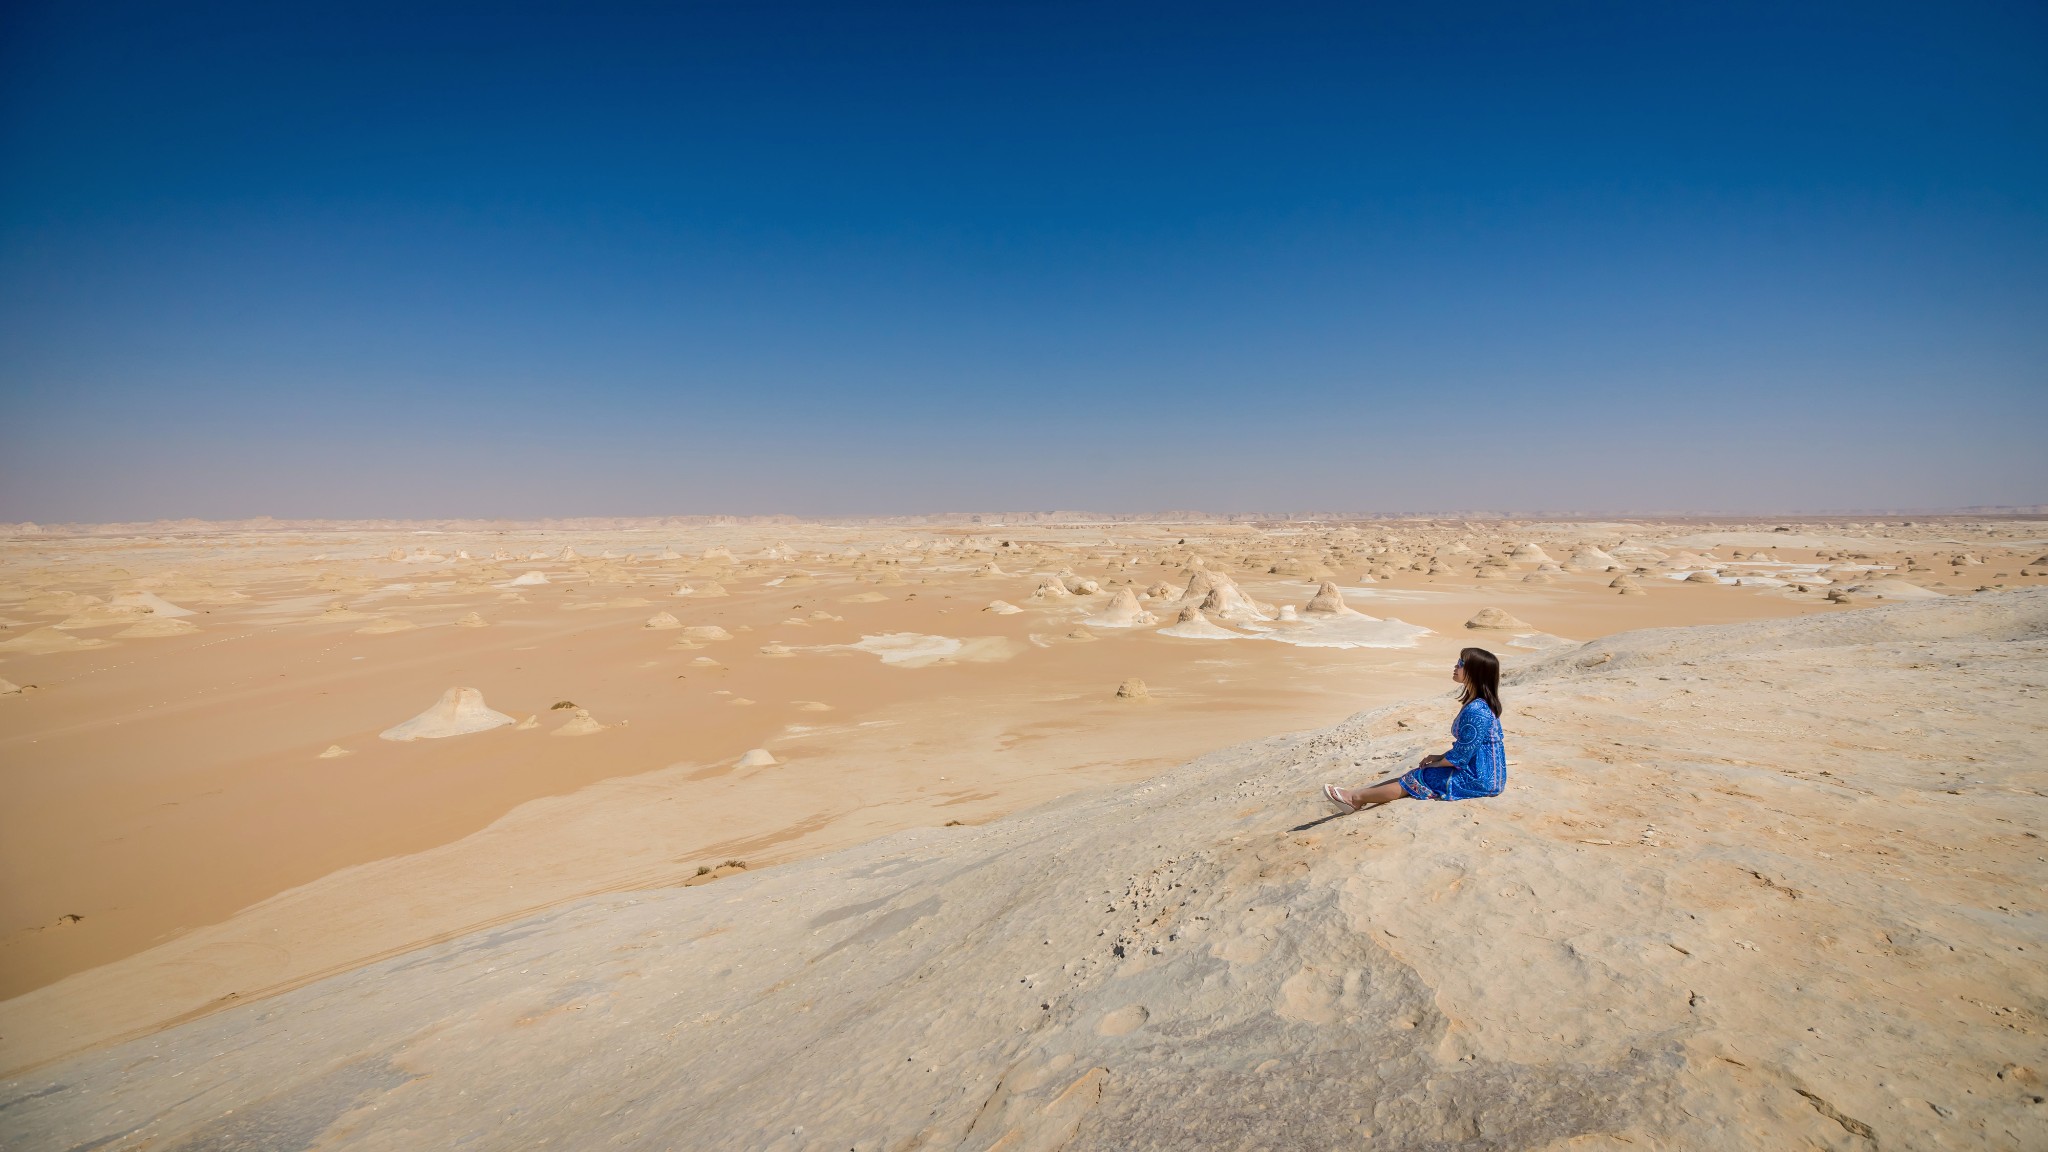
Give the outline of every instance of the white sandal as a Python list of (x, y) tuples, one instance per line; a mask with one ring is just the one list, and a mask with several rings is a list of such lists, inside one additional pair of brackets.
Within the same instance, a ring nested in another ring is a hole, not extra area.
[(1353, 813), (1359, 810), (1358, 806), (1350, 803), (1341, 797), (1335, 784), (1325, 784), (1323, 788), (1324, 795), (1333, 803), (1342, 808), (1346, 814)]

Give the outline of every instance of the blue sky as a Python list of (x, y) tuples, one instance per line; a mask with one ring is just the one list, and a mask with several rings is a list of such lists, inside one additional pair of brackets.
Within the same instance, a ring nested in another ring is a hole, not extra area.
[(0, 519), (97, 520), (185, 516), (523, 516), (1030, 509), (1683, 510), (1929, 508), (2048, 500), (2048, 10), (2036, 4), (1210, 6), (1206, 5), (83, 5), (20, 2), (0, 21)]

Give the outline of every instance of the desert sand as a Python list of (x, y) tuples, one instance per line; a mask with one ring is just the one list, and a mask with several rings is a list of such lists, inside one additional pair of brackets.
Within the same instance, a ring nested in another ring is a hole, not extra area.
[[(1959, 519), (1785, 524), (1426, 521), (479, 527), (262, 526), (15, 534), (0, 551), (0, 769), (4, 773), (0, 1057), (11, 1083), (0, 1127), (10, 1144), (231, 1145), (284, 1131), (307, 1146), (626, 1144), (737, 1147), (1178, 1147), (1194, 1132), (1224, 1146), (1731, 1147), (1762, 1131), (1773, 1146), (2038, 1146), (2042, 1052), (2040, 761), (2048, 524)], [(1502, 653), (1509, 669), (1510, 792), (1496, 801), (1394, 807), (1331, 821), (1316, 786), (1363, 779), (1443, 743), (1448, 665), (1467, 643)]]

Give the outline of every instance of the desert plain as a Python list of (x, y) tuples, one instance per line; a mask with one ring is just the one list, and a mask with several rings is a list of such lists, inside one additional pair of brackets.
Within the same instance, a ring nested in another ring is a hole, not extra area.
[[(10, 530), (0, 551), (0, 1144), (40, 1148), (1705, 1148), (2048, 1147), (2047, 891), (2048, 521), (2018, 517), (1618, 521), (1044, 517), (831, 522), (674, 520), (498, 524), (170, 524)], [(1337, 813), (1318, 785), (1377, 781), (1448, 743), (1452, 663), (1468, 644), (1503, 657), (1510, 782), (1497, 799)]]

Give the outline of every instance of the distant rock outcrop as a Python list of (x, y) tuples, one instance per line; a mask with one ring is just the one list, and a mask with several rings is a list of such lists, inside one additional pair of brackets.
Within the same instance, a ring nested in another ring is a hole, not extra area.
[(380, 739), (398, 742), (408, 742), (421, 739), (438, 739), (480, 732), (516, 723), (514, 718), (489, 709), (480, 690), (466, 687), (450, 687), (436, 704), (413, 718), (380, 733)]
[(1332, 581), (1322, 581), (1316, 593), (1303, 608), (1303, 612), (1314, 614), (1339, 615), (1356, 613), (1346, 605), (1340, 589)]

